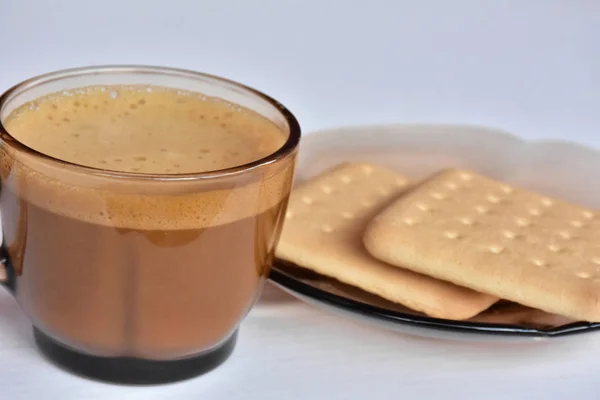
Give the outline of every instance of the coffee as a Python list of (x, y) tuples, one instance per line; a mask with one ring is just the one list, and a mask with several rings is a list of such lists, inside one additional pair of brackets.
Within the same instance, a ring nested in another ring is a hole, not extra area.
[[(151, 86), (109, 86), (84, 88), (50, 95), (30, 102), (12, 112), (3, 122), (9, 133), (20, 142), (42, 154), (70, 163), (95, 168), (87, 170), (36, 156), (34, 152), (16, 152), (9, 145), (0, 148), (0, 171), (4, 184), (0, 197), (6, 243), (17, 277), (16, 296), (37, 327), (60, 342), (95, 355), (125, 355), (158, 360), (189, 356), (217, 345), (233, 332), (256, 298), (257, 289), (269, 271), (293, 174), (293, 162), (267, 165), (243, 175), (232, 174), (218, 179), (195, 179), (189, 175), (163, 181), (161, 174), (190, 174), (230, 168), (255, 161), (274, 153), (286, 140), (284, 129), (250, 109), (196, 93)], [(130, 173), (127, 179), (115, 177), (112, 171)]]

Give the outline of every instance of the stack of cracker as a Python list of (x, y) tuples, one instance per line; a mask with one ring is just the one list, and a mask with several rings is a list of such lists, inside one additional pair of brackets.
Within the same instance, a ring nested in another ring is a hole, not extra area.
[(451, 169), (440, 172), (422, 182), (410, 183), (405, 176), (377, 165), (358, 163), (347, 163), (336, 166), (294, 189), (291, 196), (282, 234), (276, 252), (278, 258), (434, 317), (455, 320), (469, 320), (502, 299), (555, 314), (584, 321), (600, 321), (600, 224), (592, 211), (481, 176), (471, 171)]

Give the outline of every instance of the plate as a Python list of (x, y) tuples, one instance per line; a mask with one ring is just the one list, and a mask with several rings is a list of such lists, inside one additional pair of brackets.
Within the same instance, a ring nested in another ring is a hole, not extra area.
[[(296, 178), (296, 185), (341, 162), (348, 161), (370, 162), (397, 170), (414, 180), (420, 180), (441, 169), (451, 167), (467, 168), (496, 179), (591, 208), (600, 208), (600, 182), (596, 175), (600, 168), (600, 151), (565, 141), (548, 141), (528, 142), (506, 132), (483, 127), (450, 125), (387, 125), (355, 127), (317, 132), (302, 138)], [(514, 340), (555, 338), (599, 330), (600, 324), (572, 320), (508, 302), (500, 302), (481, 314), (467, 321), (460, 321), (432, 318), (358, 289), (283, 261), (276, 260), (270, 278), (279, 287), (306, 302), (346, 316), (383, 327), (421, 336), (452, 339)]]

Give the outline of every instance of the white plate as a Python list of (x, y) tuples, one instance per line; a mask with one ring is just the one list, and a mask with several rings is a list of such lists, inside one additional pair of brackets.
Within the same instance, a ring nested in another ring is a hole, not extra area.
[[(600, 180), (596, 177), (600, 169), (600, 151), (562, 141), (528, 142), (502, 131), (482, 127), (447, 125), (388, 125), (345, 128), (318, 132), (304, 137), (301, 143), (296, 182), (301, 182), (340, 162), (349, 161), (371, 162), (398, 170), (415, 180), (421, 179), (441, 169), (449, 167), (464, 167), (511, 184), (593, 208), (600, 208)], [(285, 290), (305, 301), (345, 315), (393, 329), (426, 336), (460, 339), (538, 339), (563, 336), (600, 329), (600, 325), (574, 321), (512, 304), (499, 305), (481, 316), (469, 321), (458, 321), (430, 318), (338, 282), (277, 261), (270, 278)]]

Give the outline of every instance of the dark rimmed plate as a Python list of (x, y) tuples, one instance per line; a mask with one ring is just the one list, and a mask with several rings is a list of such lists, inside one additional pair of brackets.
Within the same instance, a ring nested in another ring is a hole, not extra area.
[[(471, 126), (429, 125), (389, 125), (346, 128), (320, 132), (304, 137), (301, 146), (296, 181), (301, 182), (336, 164), (346, 161), (372, 162), (395, 169), (416, 180), (447, 167), (466, 167), (495, 178), (589, 207), (600, 209), (600, 180), (595, 176), (600, 168), (600, 153), (593, 149), (565, 142), (528, 142), (501, 131)], [(467, 321), (458, 321), (432, 318), (342, 283), (287, 263), (277, 259), (271, 274), (271, 280), (284, 290), (306, 302), (363, 322), (374, 323), (382, 327), (416, 335), (448, 339), (474, 340), (537, 340), (567, 336), (599, 330), (600, 324), (572, 320), (508, 302), (500, 302), (485, 312)]]
[(285, 291), (306, 302), (366, 322), (373, 323), (386, 328), (423, 336), (456, 339), (472, 339), (474, 334), (485, 335), (488, 339), (492, 335), (499, 339), (517, 339), (530, 338), (537, 339), (563, 336), (592, 331), (600, 329), (600, 323), (579, 322), (508, 302), (500, 302), (485, 312), (467, 321), (460, 321), (432, 318), (358, 289), (319, 275), (278, 259), (272, 270), (270, 279)]

